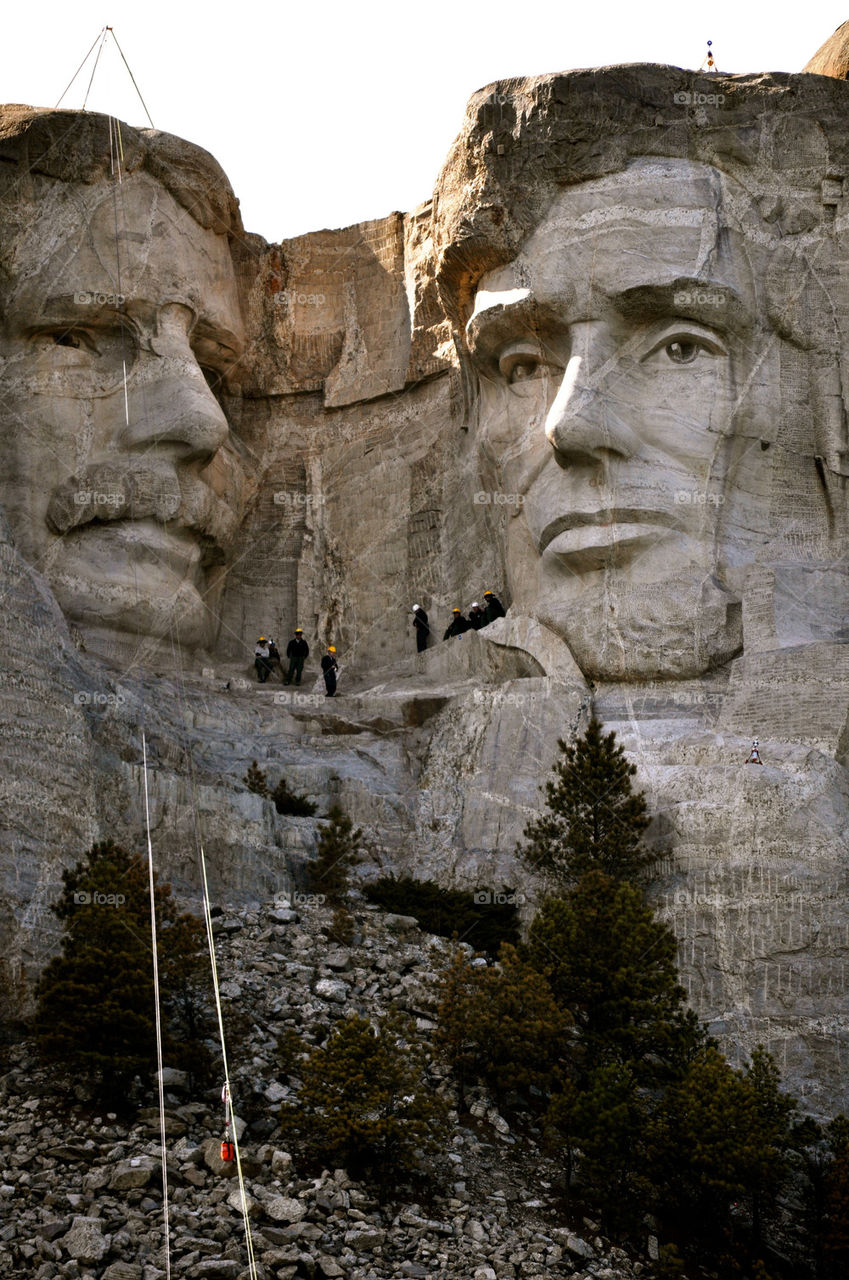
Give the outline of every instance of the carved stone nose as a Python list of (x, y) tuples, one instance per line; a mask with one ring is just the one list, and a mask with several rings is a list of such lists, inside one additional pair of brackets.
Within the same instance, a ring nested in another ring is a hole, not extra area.
[(209, 460), (227, 440), (229, 429), (226, 417), (208, 386), (201, 370), (192, 357), (191, 365), (180, 360), (180, 370), (175, 370), (172, 363), (161, 378), (146, 379), (138, 385), (131, 385), (128, 390), (129, 424), (121, 433), (121, 445), (134, 451), (149, 448), (170, 452), (182, 461)]
[(546, 419), (545, 434), (555, 450), (558, 462), (564, 466), (595, 463), (611, 454), (627, 458), (637, 451), (640, 443), (622, 416), (630, 407), (623, 404), (608, 387), (608, 380), (616, 377), (616, 366), (610, 367), (609, 343), (604, 324), (596, 321), (574, 326), (572, 337), (573, 349), (578, 348), (569, 360), (560, 387)]

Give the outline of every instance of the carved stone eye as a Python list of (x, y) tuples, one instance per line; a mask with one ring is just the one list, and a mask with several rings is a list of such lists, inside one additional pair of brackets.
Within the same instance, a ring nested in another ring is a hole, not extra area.
[(695, 361), (700, 349), (700, 344), (692, 341), (685, 341), (677, 340), (667, 345), (665, 349), (668, 356), (674, 363), (681, 364), (689, 364)]
[(74, 348), (80, 348), (81, 344), (80, 339), (74, 334), (68, 331), (54, 334), (54, 341), (57, 345)]
[(537, 361), (527, 360), (516, 363), (513, 367), (510, 373), (510, 383), (531, 379), (536, 376), (539, 370), (539, 365)]

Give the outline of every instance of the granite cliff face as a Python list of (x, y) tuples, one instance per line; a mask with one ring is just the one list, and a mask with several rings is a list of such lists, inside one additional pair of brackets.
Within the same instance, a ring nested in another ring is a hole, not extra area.
[[(251, 759), (327, 806), (337, 798), (367, 834), (371, 870), (394, 867), (464, 886), (514, 887), (531, 911), (537, 891), (513, 856), (561, 738), (580, 732), (592, 710), (622, 736), (655, 816), (650, 836), (665, 854), (653, 899), (679, 935), (682, 972), (692, 1002), (734, 1057), (764, 1041), (815, 1112), (845, 1107), (849, 706), (846, 376), (849, 294), (846, 255), (849, 85), (817, 75), (718, 77), (644, 65), (504, 82), (475, 94), (432, 201), (407, 214), (272, 245), (243, 231), (232, 192), (211, 156), (168, 136), (121, 126), (126, 170), (118, 202), (109, 167), (114, 121), (9, 107), (0, 116), (4, 323), (0, 368), (4, 431), (0, 733), (4, 752), (3, 933), (9, 998), (22, 1003), (56, 938), (50, 912), (62, 874), (97, 837), (138, 843), (144, 827), (144, 732), (155, 856), (182, 892), (197, 894), (197, 843), (203, 842), (218, 898), (250, 902), (292, 889), (314, 845), (315, 820), (283, 818), (242, 783)], [(313, 647), (303, 686), (256, 685), (251, 663), (258, 634), (285, 641), (299, 624)], [(509, 607), (506, 619), (442, 644), (451, 609), (481, 598), (488, 587)], [(316, 659), (333, 642), (342, 668), (338, 700), (325, 700)], [(416, 601), (429, 612), (433, 644), (417, 656), (409, 611)], [(759, 736), (764, 767), (746, 767), (752, 736)]]
[(849, 72), (849, 23), (842, 23), (823, 44), (803, 68), (805, 72), (834, 77), (840, 79), (846, 79)]

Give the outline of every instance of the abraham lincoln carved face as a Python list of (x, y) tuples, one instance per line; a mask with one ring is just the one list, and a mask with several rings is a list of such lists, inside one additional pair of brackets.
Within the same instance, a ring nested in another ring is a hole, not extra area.
[[(844, 180), (830, 177), (819, 88), (796, 76), (786, 90), (787, 116), (775, 100), (764, 118), (761, 84), (713, 98), (712, 114), (688, 111), (675, 69), (657, 67), (649, 99), (634, 95), (626, 68), (504, 83), (476, 97), (437, 186), (435, 226), (439, 286), (469, 378), (469, 426), (476, 456), (476, 487), (501, 495), (487, 512), (488, 534), (500, 541), (513, 612), (533, 616), (566, 642), (585, 675), (604, 680), (691, 679), (745, 652), (847, 638), (848, 451), (842, 296), (849, 287), (840, 227)], [(768, 118), (767, 134), (747, 127)]]

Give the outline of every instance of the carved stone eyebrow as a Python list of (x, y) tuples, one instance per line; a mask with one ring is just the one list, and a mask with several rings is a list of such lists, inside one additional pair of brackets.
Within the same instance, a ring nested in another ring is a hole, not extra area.
[(195, 345), (217, 349), (222, 358), (231, 360), (239, 358), (243, 352), (245, 344), (241, 335), (221, 324), (217, 324), (205, 317), (200, 317), (192, 334), (192, 341)]
[[(62, 323), (78, 322), (82, 325), (89, 319), (96, 315), (117, 315), (123, 311), (122, 305), (118, 300), (121, 296), (116, 288), (106, 289), (48, 296), (44, 301), (37, 318), (40, 324), (53, 322)], [(83, 295), (87, 300), (86, 305), (80, 305), (78, 300)]]
[(746, 331), (753, 327), (754, 320), (749, 308), (742, 296), (725, 282), (683, 277), (662, 285), (646, 283), (634, 286), (610, 297), (611, 302), (623, 317), (630, 320), (639, 319), (659, 320), (665, 317), (691, 319), (721, 330)]
[(555, 332), (564, 331), (568, 326), (555, 309), (541, 302), (527, 288), (490, 294), (494, 301), (476, 311), (466, 325), (466, 335), (469, 348), (476, 357), (492, 356), (505, 342), (526, 336), (530, 339), (541, 340)]

